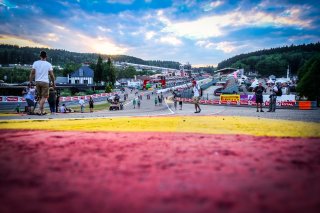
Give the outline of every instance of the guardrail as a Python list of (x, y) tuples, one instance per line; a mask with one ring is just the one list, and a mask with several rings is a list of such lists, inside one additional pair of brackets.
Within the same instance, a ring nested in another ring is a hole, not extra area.
[[(111, 96), (116, 94), (120, 94), (118, 92), (114, 92), (112, 93), (103, 93), (90, 95), (82, 96), (74, 96), (60, 97), (59, 102), (59, 104), (64, 103), (69, 106), (76, 105), (78, 105), (79, 100), (82, 98), (85, 100), (89, 100), (89, 99), (91, 95), (95, 102), (98, 102), (105, 101)], [(11, 110), (19, 104), (21, 108), (23, 108), (28, 105), (27, 104), (24, 98), (19, 96), (0, 96), (0, 111), (6, 111)], [(48, 106), (48, 104), (46, 101), (45, 106)]]
[[(279, 108), (287, 108), (303, 110), (316, 110), (317, 108), (317, 102), (315, 101), (306, 101), (284, 100), (282, 101), (277, 101), (276, 107)], [(200, 104), (211, 105), (215, 105), (236, 106), (256, 106), (256, 102), (254, 101), (241, 101), (229, 100), (231, 101), (223, 100), (200, 100), (199, 102)], [(178, 98), (177, 97), (178, 101), (182, 101), (186, 103), (193, 103), (193, 100), (190, 98)], [(265, 101), (264, 100), (263, 106), (268, 107), (269, 105), (269, 100)]]

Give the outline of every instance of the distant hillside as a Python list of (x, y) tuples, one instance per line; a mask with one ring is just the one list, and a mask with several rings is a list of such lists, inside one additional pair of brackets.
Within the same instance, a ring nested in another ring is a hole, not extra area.
[[(0, 64), (32, 64), (34, 61), (39, 59), (39, 54), (41, 50), (45, 50), (48, 54), (48, 61), (53, 63), (55, 65), (65, 66), (66, 64), (73, 63), (79, 64), (85, 62), (92, 63), (96, 63), (98, 58), (99, 54), (91, 53), (82, 53), (70, 52), (65, 50), (55, 49), (38, 48), (30, 47), (22, 47), (11, 45), (0, 44)], [(179, 62), (169, 61), (156, 61), (150, 60), (150, 61), (130, 56), (122, 55), (101, 55), (103, 59), (107, 59), (109, 56), (112, 60), (116, 61), (132, 63), (170, 68), (174, 68), (178, 69), (180, 64)]]
[(274, 48), (243, 54), (238, 55), (223, 61), (219, 63), (217, 68), (220, 69), (228, 67), (239, 68), (243, 68), (247, 71), (258, 71), (259, 74), (266, 76), (273, 74), (278, 77), (285, 76), (288, 65), (292, 74), (297, 74), (299, 69), (304, 65), (304, 63), (318, 53), (320, 53), (320, 42), (304, 45), (306, 44), (295, 46), (293, 45), (284, 47)]

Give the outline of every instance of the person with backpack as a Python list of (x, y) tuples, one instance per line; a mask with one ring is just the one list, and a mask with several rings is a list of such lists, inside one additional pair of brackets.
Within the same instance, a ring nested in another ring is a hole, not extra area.
[(200, 98), (201, 92), (201, 90), (199, 86), (196, 82), (196, 81), (191, 82), (193, 83), (193, 101), (195, 105), (195, 111), (196, 109), (195, 113), (200, 113), (201, 111), (201, 109), (199, 105)]
[(275, 84), (271, 90), (271, 93), (269, 97), (270, 98), (269, 103), (269, 110), (266, 112), (275, 112), (276, 106), (276, 102), (277, 96), (281, 96), (282, 94), (282, 92), (280, 86), (276, 85)]

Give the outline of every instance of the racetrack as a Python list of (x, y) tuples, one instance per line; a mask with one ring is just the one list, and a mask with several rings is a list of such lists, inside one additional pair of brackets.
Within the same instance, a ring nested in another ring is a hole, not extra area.
[(73, 117), (61, 115), (35, 117), (39, 120), (27, 118), (23, 116), (1, 117), (0, 126), (0, 178), (1, 212), (247, 212), (318, 212), (320, 205), (319, 193), (320, 189), (320, 127), (318, 111), (279, 110), (275, 113), (256, 113), (253, 108), (239, 108), (203, 106), (203, 111), (200, 115), (194, 116), (192, 105), (184, 105), (183, 110), (171, 111), (165, 106), (157, 107), (160, 111), (153, 111), (150, 103), (139, 110), (131, 109), (120, 112), (104, 112), (77, 114)]

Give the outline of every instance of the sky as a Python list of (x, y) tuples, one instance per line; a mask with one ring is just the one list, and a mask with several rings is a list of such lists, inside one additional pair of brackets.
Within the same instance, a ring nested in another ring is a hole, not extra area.
[(183, 64), (188, 62), (193, 66), (204, 66), (211, 65), (215, 66), (220, 62), (238, 54), (287, 45), (320, 42), (320, 7), (316, 0), (255, 0), (251, 1), (219, 0), (214, 1), (200, 0), (68, 0), (0, 0), (0, 43), (11, 44), (22, 46), (46, 47), (77, 52), (109, 54), (120, 54), (133, 56), (148, 60), (167, 60), (179, 62)]

